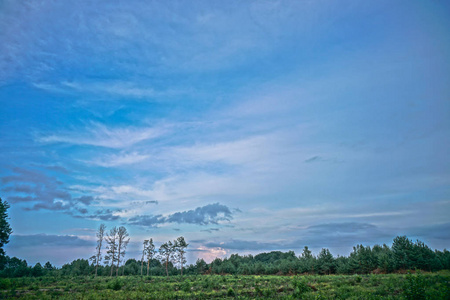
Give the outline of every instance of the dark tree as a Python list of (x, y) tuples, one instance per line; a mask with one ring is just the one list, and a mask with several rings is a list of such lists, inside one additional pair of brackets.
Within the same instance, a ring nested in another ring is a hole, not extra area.
[(4, 201), (0, 198), (0, 267), (1, 269), (4, 264), (5, 260), (5, 252), (3, 248), (9, 241), (9, 237), (12, 232), (12, 230), (8, 222), (9, 217), (8, 216), (7, 211), (10, 206), (9, 206), (8, 202)]

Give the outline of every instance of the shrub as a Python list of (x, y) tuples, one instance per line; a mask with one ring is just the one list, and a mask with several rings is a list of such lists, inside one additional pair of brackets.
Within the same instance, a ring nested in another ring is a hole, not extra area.
[(305, 280), (300, 280), (294, 279), (293, 283), (294, 289), (294, 291), (293, 296), (297, 298), (301, 297), (301, 295), (310, 291), (311, 291), (311, 287), (307, 284)]
[(426, 299), (426, 284), (425, 279), (421, 273), (419, 273), (416, 275), (408, 274), (406, 277), (406, 282), (404, 286), (404, 294), (406, 298), (406, 299), (410, 299), (417, 300)]
[(121, 290), (121, 289), (123, 285), (123, 283), (118, 279), (117, 279), (113, 281), (109, 284), (108, 288), (116, 291)]
[(235, 297), (236, 295), (235, 291), (230, 287), (227, 292), (227, 296), (231, 297)]

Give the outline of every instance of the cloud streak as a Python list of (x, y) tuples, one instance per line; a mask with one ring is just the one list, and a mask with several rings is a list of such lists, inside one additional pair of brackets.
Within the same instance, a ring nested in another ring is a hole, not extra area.
[[(134, 127), (114, 128), (110, 128), (102, 124), (97, 123), (93, 123), (92, 126), (82, 133), (76, 132), (67, 132), (59, 134), (54, 134), (37, 138), (38, 142), (46, 144), (57, 143), (63, 143), (79, 145), (86, 145), (118, 149), (128, 147), (143, 141), (156, 138), (162, 135), (166, 131), (161, 128), (144, 128)], [(125, 164), (137, 159), (135, 158), (140, 157), (136, 154), (131, 154), (121, 158), (117, 158), (120, 164)], [(114, 164), (114, 162), (110, 162), (109, 164)]]

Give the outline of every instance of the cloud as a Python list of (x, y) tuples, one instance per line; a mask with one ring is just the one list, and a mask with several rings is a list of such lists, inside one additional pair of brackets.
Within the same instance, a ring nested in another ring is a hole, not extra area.
[(90, 205), (94, 200), (93, 196), (86, 195), (75, 198), (63, 187), (63, 183), (58, 180), (54, 177), (38, 171), (19, 168), (13, 168), (14, 175), (2, 177), (1, 180), (6, 185), (2, 190), (7, 192), (6, 200), (12, 203), (27, 203), (32, 206), (23, 207), (27, 211), (36, 211), (42, 209), (56, 211), (61, 211), (68, 213), (74, 210), (86, 214), (85, 210), (81, 210), (77, 206), (80, 202), (84, 205)]
[(159, 215), (152, 216), (148, 215), (139, 215), (128, 219), (128, 223), (132, 225), (139, 225), (149, 227), (155, 227), (159, 224), (170, 223), (179, 223), (203, 225), (213, 224), (217, 224), (221, 221), (228, 221), (233, 218), (231, 210), (227, 206), (216, 203), (200, 207), (195, 208), (197, 209), (175, 213), (167, 216)]
[(201, 207), (196, 208), (195, 210), (191, 210), (182, 212), (178, 212), (167, 217), (167, 222), (185, 223), (194, 224), (204, 225), (211, 224), (216, 224), (220, 221), (228, 221), (232, 219), (232, 214), (230, 210), (227, 206), (216, 203), (215, 204), (211, 204)]
[(10, 238), (10, 242), (8, 247), (12, 249), (27, 248), (44, 247), (56, 247), (61, 246), (65, 247), (70, 246), (80, 247), (87, 246), (91, 246), (94, 244), (92, 242), (82, 239), (76, 236), (68, 235), (49, 235), (45, 234), (25, 235), (17, 235), (13, 234)]
[(115, 210), (107, 209), (103, 209), (105, 210), (97, 210), (94, 214), (81, 216), (74, 216), (77, 218), (84, 218), (97, 220), (110, 221), (116, 221), (120, 219), (121, 218), (117, 213), (123, 211), (119, 209)]
[(92, 203), (94, 199), (92, 196), (81, 196), (83, 197), (75, 198), (74, 200), (82, 203), (86, 205), (88, 205)]
[[(110, 148), (125, 148), (146, 140), (153, 139), (162, 135), (165, 131), (165, 129), (159, 128), (153, 128), (145, 127), (141, 128), (137, 127), (109, 128), (104, 125), (97, 123), (93, 123), (93, 126), (89, 128), (82, 133), (76, 132), (68, 132), (40, 137), (36, 140), (41, 143), (65, 143), (79, 145), (86, 145)], [(122, 163), (126, 163), (138, 157), (141, 158), (136, 154), (132, 154), (128, 156), (122, 157)]]
[(88, 162), (104, 167), (115, 167), (125, 165), (129, 165), (138, 163), (143, 161), (150, 157), (149, 155), (143, 155), (136, 152), (131, 152), (133, 153), (117, 154), (111, 155), (95, 160)]
[(307, 163), (309, 163), (319, 161), (323, 161), (323, 158), (319, 156), (314, 156), (304, 161)]

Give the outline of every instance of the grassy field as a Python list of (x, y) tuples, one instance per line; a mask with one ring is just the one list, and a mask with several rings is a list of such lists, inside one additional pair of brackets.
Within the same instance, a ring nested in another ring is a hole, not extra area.
[(117, 278), (103, 277), (60, 277), (20, 278), (0, 279), (1, 298), (43, 299), (364, 299), (450, 299), (450, 272), (445, 272), (420, 274), (355, 275), (301, 276), (251, 276), (215, 275), (163, 277), (121, 277)]

